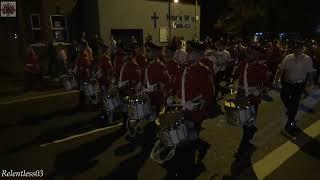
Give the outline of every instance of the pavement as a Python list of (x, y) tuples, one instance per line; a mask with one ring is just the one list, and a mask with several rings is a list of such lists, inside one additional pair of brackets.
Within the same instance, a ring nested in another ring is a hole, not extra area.
[[(70, 180), (120, 179), (127, 180), (147, 180), (151, 179), (156, 180), (165, 178), (167, 172), (165, 168), (150, 159), (150, 153), (155, 141), (154, 136), (155, 129), (151, 126), (147, 125), (145, 133), (137, 138), (132, 142), (127, 139), (124, 131), (120, 130), (119, 121), (109, 125), (97, 118), (99, 110), (88, 112), (72, 111), (57, 114), (49, 117), (39, 118), (33, 121), (25, 121), (8, 127), (0, 128), (0, 139), (1, 145), (0, 154), (0, 170), (14, 170), (18, 171), (25, 170), (29, 171), (42, 170), (45, 177), (33, 179)], [(247, 180), (265, 179), (270, 180), (281, 180), (285, 179), (296, 180), (320, 180), (320, 90), (314, 90), (309, 96), (302, 99), (297, 118), (299, 127), (303, 130), (295, 140), (282, 136), (280, 132), (285, 122), (285, 111), (277, 91), (270, 91), (261, 105), (259, 110), (257, 123), (258, 131), (253, 143), (258, 147), (253, 153), (243, 157), (237, 161), (232, 157), (239, 144), (241, 136), (241, 128), (228, 125), (223, 114), (218, 115), (213, 118), (206, 120), (203, 124), (203, 128), (200, 137), (211, 145), (203, 161), (203, 166), (197, 174), (197, 179), (202, 180), (234, 179)], [(0, 176), (0, 179), (22, 179), (20, 178), (6, 178)], [(223, 104), (223, 100), (218, 103)]]

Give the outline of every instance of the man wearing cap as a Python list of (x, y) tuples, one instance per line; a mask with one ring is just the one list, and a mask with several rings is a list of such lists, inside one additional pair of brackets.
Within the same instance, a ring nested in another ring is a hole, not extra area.
[(142, 70), (144, 71), (148, 65), (147, 59), (143, 54), (138, 44), (135, 44), (134, 47), (134, 54), (135, 60)]
[(303, 43), (299, 41), (295, 41), (293, 45), (294, 52), (286, 56), (282, 61), (279, 67), (279, 71), (278, 72), (274, 83), (278, 83), (281, 77), (282, 90), (281, 88), (281, 98), (287, 110), (288, 120), (286, 124), (283, 132), (293, 137), (297, 133), (295, 133), (297, 129), (295, 119), (298, 109), (300, 99), (306, 85), (309, 89), (312, 86), (313, 68), (313, 63), (310, 57), (303, 53)]
[(114, 80), (115, 74), (115, 72), (110, 59), (108, 55), (106, 54), (107, 52), (108, 47), (106, 46), (99, 48), (98, 52), (99, 52), (100, 57), (98, 57), (97, 62), (98, 67), (102, 72), (102, 76), (99, 80), (100, 86), (104, 87), (105, 88), (109, 87), (115, 79)]
[(239, 79), (239, 84), (237, 96), (237, 100), (244, 99), (249, 101), (254, 107), (255, 114), (254, 121), (247, 124), (243, 126), (243, 134), (241, 142), (239, 147), (237, 151), (234, 156), (235, 158), (239, 158), (239, 156), (255, 147), (250, 142), (253, 138), (257, 130), (255, 124), (256, 116), (257, 118), (258, 107), (261, 102), (261, 94), (263, 86), (263, 83), (268, 81), (268, 68), (264, 65), (257, 62), (261, 54), (261, 50), (258, 46), (252, 45), (248, 47), (246, 61), (241, 62), (236, 70), (234, 75), (234, 79)]
[(161, 49), (160, 47), (158, 48), (152, 48), (152, 57), (154, 60), (150, 62), (145, 71), (145, 83), (147, 87), (149, 90), (149, 94), (148, 94), (151, 100), (152, 105), (156, 106), (156, 112), (157, 114), (161, 111), (160, 110), (164, 103), (164, 99), (166, 95), (167, 88), (169, 87), (170, 83), (170, 76), (165, 65), (164, 64), (160, 59), (161, 55)]
[[(199, 137), (202, 121), (203, 121), (207, 113), (208, 104), (210, 103), (209, 101), (213, 99), (214, 95), (214, 87), (212, 77), (212, 71), (208, 67), (197, 61), (198, 62), (191, 63), (185, 66), (178, 74), (174, 84), (174, 92), (177, 98), (181, 100), (186, 120), (190, 121), (194, 123), (196, 133)], [(197, 138), (194, 145), (199, 152), (197, 163), (200, 164), (205, 155), (208, 148), (209, 148), (209, 144)], [(198, 102), (200, 102), (200, 107), (196, 107), (193, 100), (198, 99)], [(204, 53), (204, 48), (202, 52)]]
[(121, 68), (125, 62), (127, 57), (127, 53), (124, 50), (124, 48), (121, 43), (118, 48), (119, 48), (112, 63), (115, 71), (117, 75), (117, 77), (119, 77), (121, 69)]
[(120, 71), (118, 84), (121, 89), (123, 93), (122, 94), (126, 96), (134, 96), (137, 92), (137, 91), (141, 90), (142, 84), (142, 73), (141, 69), (135, 60), (133, 56), (133, 50), (130, 49), (126, 51), (129, 53), (126, 62), (124, 62), (122, 66)]

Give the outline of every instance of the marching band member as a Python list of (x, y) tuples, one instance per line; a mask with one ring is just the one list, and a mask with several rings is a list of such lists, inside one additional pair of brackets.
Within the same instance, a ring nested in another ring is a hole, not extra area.
[(261, 52), (260, 48), (254, 45), (249, 47), (248, 46), (247, 57), (247, 61), (242, 61), (239, 65), (235, 72), (234, 79), (239, 79), (239, 84), (237, 98), (239, 100), (243, 98), (249, 101), (251, 105), (254, 105), (255, 113), (255, 118), (253, 123), (243, 126), (243, 134), (241, 142), (239, 147), (234, 156), (235, 158), (239, 158), (239, 156), (247, 151), (252, 148), (254, 148), (254, 145), (250, 143), (254, 136), (257, 130), (255, 124), (255, 120), (257, 116), (258, 107), (261, 102), (261, 91), (263, 83), (268, 81), (268, 71), (266, 66), (257, 62), (258, 59)]
[[(166, 88), (169, 86), (170, 82), (170, 76), (165, 65), (164, 64), (160, 59), (161, 55), (161, 50), (160, 46), (159, 48), (153, 47), (151, 51), (152, 51), (152, 55), (154, 60), (150, 62), (150, 63), (147, 67), (145, 73), (145, 82), (147, 86), (148, 89), (151, 88), (148, 95), (150, 97), (152, 105), (156, 106), (156, 114), (158, 114), (159, 113), (161, 108), (164, 104), (164, 99), (166, 95)], [(150, 87), (153, 86), (155, 87)]]
[[(133, 56), (133, 52), (132, 50), (128, 50), (129, 54), (126, 61), (122, 66), (120, 72), (119, 82), (118, 84), (120, 88), (122, 88), (127, 96), (134, 96), (137, 91), (141, 90), (142, 84), (142, 73), (141, 69), (135, 60)], [(128, 84), (128, 86), (125, 85)]]
[[(142, 72), (139, 66), (136, 62), (133, 56), (133, 51), (128, 49), (129, 55), (130, 56), (126, 56), (127, 58), (123, 64), (121, 68), (120, 73), (118, 84), (120, 91), (119, 91), (121, 96), (123, 97), (127, 97), (127, 96), (131, 97), (136, 95), (138, 91), (140, 91), (142, 87)], [(125, 117), (123, 119), (123, 128), (126, 128), (126, 123), (128, 119), (128, 115), (127, 112), (123, 112), (125, 113)], [(126, 109), (126, 107), (124, 111), (128, 111)]]
[(110, 59), (108, 55), (106, 54), (108, 47), (107, 48), (106, 46), (101, 49), (100, 48), (100, 52), (102, 50), (100, 57), (97, 59), (97, 63), (98, 67), (102, 72), (102, 76), (99, 80), (100, 86), (103, 88), (107, 89), (109, 86), (115, 82), (115, 72)]
[(79, 81), (81, 82), (89, 80), (90, 76), (90, 71), (91, 63), (88, 52), (84, 50), (80, 53), (80, 57), (78, 58), (76, 63), (78, 68), (77, 69), (77, 76)]
[(135, 44), (134, 47), (134, 54), (135, 60), (141, 69), (144, 71), (148, 65), (148, 63), (147, 59), (143, 54), (138, 44)]
[(117, 75), (117, 77), (119, 77), (121, 69), (126, 60), (126, 52), (125, 52), (122, 44), (119, 44), (117, 53), (116, 53), (115, 57), (112, 62), (113, 64), (114, 69)]
[[(193, 179), (195, 174), (193, 171), (197, 168), (202, 168), (203, 166), (202, 161), (210, 145), (207, 143), (199, 139), (197, 135), (199, 135), (201, 127), (201, 123), (205, 116), (205, 112), (206, 100), (212, 99), (214, 92), (213, 82), (211, 78), (212, 76), (210, 69), (198, 61), (197, 62), (186, 64), (184, 66), (177, 75), (174, 85), (173, 90), (175, 95), (175, 99), (179, 99), (182, 103), (185, 122), (189, 130), (189, 143), (185, 144), (181, 147), (177, 147), (175, 150), (175, 154), (172, 159), (165, 164), (168, 171), (167, 175), (167, 179)], [(173, 102), (173, 97), (168, 97), (167, 102), (169, 107)], [(200, 107), (192, 101), (196, 99), (200, 101)], [(195, 164), (196, 155), (196, 151), (200, 151), (197, 160), (197, 164)]]
[(177, 72), (179, 72), (180, 68), (180, 65), (171, 57), (167, 57), (169, 58), (165, 58), (164, 57), (163, 62), (167, 68), (167, 70), (169, 74), (172, 81), (175, 79)]
[(85, 82), (89, 81), (90, 77), (90, 74), (91, 60), (90, 60), (88, 52), (84, 50), (82, 50), (81, 54), (80, 52), (80, 57), (78, 58), (76, 62), (77, 70), (77, 76), (80, 86), (80, 104), (83, 105), (85, 104), (85, 93), (83, 88), (81, 88), (82, 84)]
[[(208, 67), (203, 65), (199, 60), (195, 62), (185, 66), (180, 72), (176, 79), (175, 84), (175, 93), (177, 97), (181, 100), (186, 117), (194, 123), (196, 132), (199, 137), (202, 122), (206, 116), (207, 110), (208, 105), (214, 96), (214, 88), (212, 76), (212, 71)], [(200, 163), (204, 157), (209, 146), (208, 143), (204, 142), (198, 138), (195, 145), (200, 153), (198, 159), (198, 163)], [(197, 97), (201, 97), (200, 103), (201, 105), (199, 109), (195, 109), (194, 105), (192, 101)], [(199, 54), (199, 58), (204, 54), (204, 50), (199, 45), (197, 52)]]

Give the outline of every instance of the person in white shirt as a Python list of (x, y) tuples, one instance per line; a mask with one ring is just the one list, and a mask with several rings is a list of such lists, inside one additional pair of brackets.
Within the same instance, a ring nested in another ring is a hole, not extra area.
[[(221, 41), (217, 43), (217, 51), (216, 55), (217, 67), (218, 71), (216, 75), (215, 84), (216, 95), (217, 97), (221, 89), (220, 83), (225, 79), (226, 70), (227, 64), (231, 62), (232, 61), (230, 53), (226, 50), (226, 43)], [(224, 95), (223, 93), (222, 96)]]
[(181, 65), (185, 63), (186, 61), (187, 56), (187, 52), (184, 50), (183, 50), (181, 42), (180, 41), (178, 48), (175, 53), (173, 57), (173, 58), (177, 63)]
[(281, 93), (281, 98), (287, 110), (288, 120), (284, 129), (282, 132), (287, 134), (285, 135), (295, 136), (297, 131), (298, 130), (296, 126), (295, 119), (298, 109), (301, 96), (304, 91), (305, 87), (309, 88), (312, 86), (313, 72), (313, 63), (310, 57), (303, 53), (303, 42), (297, 41), (293, 43), (294, 52), (288, 55), (283, 59), (281, 64), (279, 65), (279, 69), (275, 79), (275, 83), (281, 82), (282, 86)]

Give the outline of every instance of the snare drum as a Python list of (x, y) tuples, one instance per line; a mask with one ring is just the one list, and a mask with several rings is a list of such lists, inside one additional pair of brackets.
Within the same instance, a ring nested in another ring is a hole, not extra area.
[(152, 113), (152, 109), (150, 100), (148, 96), (144, 95), (139, 95), (132, 98), (130, 98), (129, 101), (129, 117), (133, 120), (142, 120), (144, 119)]
[(122, 104), (119, 96), (116, 92), (112, 92), (108, 94), (103, 97), (103, 106), (105, 111), (108, 112), (114, 112), (117, 108), (121, 106), (121, 104)]
[(229, 99), (225, 101), (224, 106), (226, 113), (226, 119), (228, 123), (234, 126), (239, 126), (248, 125), (252, 124), (255, 118), (255, 110), (254, 106), (249, 103), (248, 101), (237, 101), (234, 99)]
[(160, 140), (164, 145), (169, 146), (174, 146), (181, 145), (185, 143), (193, 141), (197, 139), (197, 136), (194, 130), (194, 126), (192, 126), (192, 122), (186, 122), (182, 113), (177, 111), (170, 111), (172, 112), (167, 112), (159, 116), (160, 127), (159, 136)]
[(77, 87), (77, 85), (78, 87), (77, 82), (74, 76), (68, 76), (66, 75), (62, 77), (62, 82), (65, 89), (69, 91)]
[(88, 100), (91, 104), (98, 104), (99, 100), (98, 93), (99, 91), (97, 90), (97, 86), (94, 86), (96, 85), (90, 83), (84, 82), (83, 84), (83, 88), (82, 88), (84, 92), (84, 94)]

